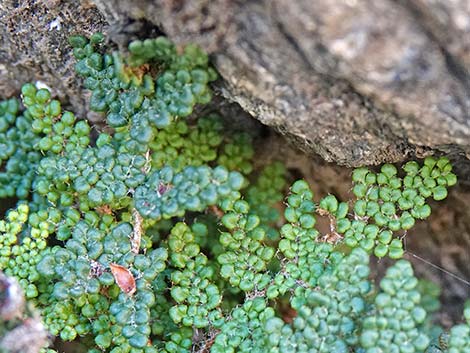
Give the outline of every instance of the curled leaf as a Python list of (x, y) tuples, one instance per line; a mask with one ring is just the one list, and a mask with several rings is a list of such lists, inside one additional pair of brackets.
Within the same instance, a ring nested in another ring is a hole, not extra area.
[(121, 290), (125, 293), (129, 295), (133, 295), (136, 290), (136, 285), (134, 277), (130, 271), (130, 270), (123, 266), (111, 262), (110, 266), (112, 275), (113, 275), (116, 282)]

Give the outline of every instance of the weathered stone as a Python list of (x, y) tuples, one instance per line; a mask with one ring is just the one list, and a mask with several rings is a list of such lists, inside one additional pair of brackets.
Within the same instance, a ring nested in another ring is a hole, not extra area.
[(87, 95), (81, 87), (81, 81), (74, 73), (74, 61), (68, 41), (70, 35), (83, 33), (89, 35), (97, 31), (102, 31), (106, 23), (94, 5), (83, 2), (54, 0), (42, 1), (27, 0), (23, 1), (5, 0), (0, 2), (0, 36), (2, 45), (0, 47), (0, 97), (10, 97), (18, 94), (22, 85), (27, 82), (35, 82), (39, 81), (49, 87), (54, 95), (65, 101), (69, 101), (78, 115), (84, 116), (87, 111)]
[(177, 42), (196, 42), (212, 52), (213, 62), (223, 78), (217, 88), (229, 99), (237, 102), (260, 121), (279, 130), (306, 151), (318, 153), (326, 160), (350, 166), (396, 161), (438, 151), (452, 155), (460, 160), (461, 174), (467, 174), (468, 165), (465, 161), (470, 154), (470, 92), (468, 66), (468, 39), (455, 39), (468, 33), (470, 17), (467, 1), (446, 2), (414, 1), (406, 5), (387, 0), (349, 1), (331, 0), (229, 2), (224, 0), (210, 1), (151, 1), (95, 0), (102, 13), (113, 13), (106, 19), (119, 23), (128, 16), (151, 21)]

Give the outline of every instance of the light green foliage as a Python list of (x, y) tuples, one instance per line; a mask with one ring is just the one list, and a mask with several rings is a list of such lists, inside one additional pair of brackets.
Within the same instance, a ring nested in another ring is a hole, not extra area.
[(35, 147), (39, 141), (38, 136), (31, 130), (32, 118), (29, 114), (20, 115), (19, 110), (19, 101), (13, 98), (8, 100), (0, 102), (0, 165), (4, 164), (4, 166), (0, 171), (0, 198), (11, 197), (16, 197), (20, 199), (24, 199), (28, 197), (34, 175), (34, 171), (41, 157), (40, 152)]
[[(222, 296), (217, 286), (213, 283), (215, 272), (214, 268), (208, 264), (207, 258), (204, 254), (200, 253), (199, 245), (195, 242), (195, 237), (192, 230), (185, 223), (178, 223), (173, 228), (168, 240), (171, 264), (175, 269), (171, 274), (172, 287), (171, 288), (171, 295), (177, 304), (170, 309), (169, 314), (175, 323), (190, 327), (203, 328), (212, 325), (216, 327), (220, 325), (223, 321), (222, 314), (218, 308), (222, 299)], [(199, 231), (201, 236), (207, 236), (207, 230), (203, 224), (194, 223), (193, 228), (197, 231)]]
[(269, 307), (263, 298), (258, 297), (253, 299), (247, 299), (241, 306), (236, 308), (232, 311), (230, 319), (226, 324), (222, 326), (221, 331), (216, 337), (213, 345), (211, 348), (211, 353), (233, 353), (237, 352), (244, 353), (259, 353), (268, 352), (268, 346), (264, 342), (266, 333), (263, 327), (265, 323), (275, 315), (273, 308)]
[(253, 168), (251, 162), (254, 152), (252, 145), (251, 137), (246, 133), (239, 133), (234, 136), (232, 140), (225, 144), (223, 151), (219, 156), (217, 161), (219, 165), (225, 166), (228, 170), (237, 170), (244, 174), (247, 174), (251, 173)]
[(171, 165), (177, 172), (187, 166), (199, 166), (215, 160), (218, 153), (218, 148), (222, 142), (223, 136), (221, 133), (222, 127), (218, 116), (213, 114), (209, 116), (198, 119), (197, 126), (190, 126), (186, 122), (181, 120), (161, 130), (149, 144), (152, 154), (152, 166), (155, 168), (160, 168), (166, 165)]
[(470, 352), (470, 305), (464, 311), (466, 323), (455, 326), (452, 328), (449, 334), (448, 349), (448, 353), (452, 353), (463, 352), (465, 353)]
[(301, 291), (297, 291), (291, 300), (292, 306), (298, 313), (291, 324), (286, 324), (278, 317), (271, 318), (265, 325), (267, 343), (275, 348), (270, 351), (283, 353), (292, 352), (349, 352), (349, 347), (355, 347), (358, 343), (357, 333), (359, 329), (357, 322), (366, 314), (367, 306), (365, 298), (372, 288), (368, 280), (370, 271), (368, 265), (369, 259), (366, 252), (361, 249), (356, 249), (340, 260), (333, 271), (322, 274), (318, 279), (318, 285)]
[[(320, 276), (329, 272), (333, 269), (338, 262), (338, 254), (341, 258), (341, 253), (333, 253), (333, 246), (325, 242), (318, 241), (319, 233), (314, 227), (316, 222), (314, 214), (316, 206), (313, 200), (313, 193), (305, 181), (299, 180), (294, 183), (291, 188), (291, 194), (287, 199), (287, 207), (284, 213), (286, 219), (289, 223), (283, 225), (280, 232), (281, 236), (278, 247), (284, 259), (280, 270), (274, 277), (273, 281), (267, 291), (267, 297), (272, 299), (293, 290), (302, 292), (304, 288), (315, 287)], [(327, 262), (331, 264), (330, 268), (326, 267)]]
[[(208, 65), (208, 56), (195, 46), (186, 46), (183, 54), (178, 55), (176, 47), (163, 36), (154, 40), (136, 41), (130, 44), (129, 49), (132, 55), (126, 61), (119, 53), (100, 55), (99, 47), (103, 40), (103, 36), (95, 35), (88, 40), (79, 36), (71, 38), (71, 43), (74, 48), (74, 55), (79, 60), (76, 66), (77, 73), (85, 79), (85, 86), (92, 91), (91, 106), (92, 110), (107, 112), (107, 120), (109, 125), (117, 130), (116, 138), (123, 141), (126, 149), (132, 152), (145, 152), (145, 147), (157, 134), (157, 129), (167, 128), (176, 117), (185, 117), (191, 114), (195, 103), (205, 104), (211, 100), (211, 93), (207, 84), (216, 78), (216, 74)], [(162, 71), (155, 80), (142, 65), (150, 60), (160, 64)]]
[(227, 280), (232, 286), (240, 288), (244, 292), (258, 291), (264, 289), (270, 281), (270, 275), (266, 271), (268, 263), (271, 261), (275, 253), (273, 248), (263, 244), (266, 234), (263, 228), (259, 226), (260, 222), (259, 217), (250, 213), (249, 205), (246, 201), (238, 200), (232, 204), (222, 206), (225, 213), (221, 220), (227, 231), (220, 233), (220, 242), (226, 251), (219, 255), (217, 259), (221, 266), (220, 275)]
[(184, 215), (186, 211), (202, 211), (210, 205), (214, 205), (221, 199), (225, 197), (234, 197), (242, 187), (244, 182), (243, 176), (237, 172), (229, 172), (223, 167), (216, 167), (214, 170), (206, 166), (196, 167), (185, 167), (181, 173), (174, 173), (171, 167), (165, 167), (150, 174), (143, 185), (139, 186), (135, 191), (134, 201), (136, 209), (145, 217), (154, 219), (167, 218)]
[(403, 245), (399, 238), (393, 235), (400, 232), (402, 234), (413, 227), (417, 219), (426, 219), (431, 213), (431, 208), (426, 202), (427, 198), (431, 197), (435, 200), (443, 200), (447, 195), (447, 187), (453, 186), (456, 182), (456, 176), (452, 172), (452, 166), (447, 158), (436, 159), (429, 157), (424, 160), (424, 165), (420, 166), (415, 162), (408, 162), (403, 167), (404, 177), (400, 176), (396, 167), (390, 164), (382, 165), (380, 173), (375, 173), (366, 168), (359, 168), (354, 171), (352, 177), (354, 183), (353, 192), (357, 199), (353, 205), (354, 217), (348, 217), (346, 204), (338, 202), (334, 196), (330, 195), (320, 202), (320, 207), (328, 212), (336, 218), (336, 231), (343, 235), (345, 244), (352, 248), (358, 246), (380, 258), (386, 256), (396, 259), (402, 258), (404, 252)]
[(451, 328), (450, 332), (441, 334), (437, 344), (426, 351), (426, 353), (466, 353), (470, 352), (470, 306), (467, 301), (467, 304), (464, 310), (464, 318), (465, 322), (461, 324), (455, 326)]
[(38, 290), (35, 283), (39, 280), (39, 274), (36, 268), (37, 263), (41, 260), (42, 255), (46, 248), (47, 244), (47, 239), (54, 231), (53, 223), (60, 221), (60, 213), (54, 210), (49, 211), (41, 211), (29, 214), (29, 206), (24, 202), (20, 202), (16, 208), (9, 211), (5, 220), (0, 220), (0, 267), (7, 275), (16, 277), (24, 289), (27, 298), (33, 298), (38, 296)]
[(283, 192), (286, 186), (286, 169), (280, 162), (276, 162), (265, 167), (257, 177), (256, 181), (248, 189), (246, 193), (246, 201), (250, 204), (251, 212), (259, 216), (261, 225), (265, 230), (269, 239), (274, 240), (278, 239), (278, 233), (276, 223), (279, 219), (280, 215), (276, 207), (283, 199)]
[(360, 338), (361, 347), (366, 348), (365, 353), (388, 352), (422, 352), (429, 346), (430, 340), (427, 336), (418, 329), (419, 325), (423, 323), (426, 317), (426, 311), (419, 305), (421, 300), (420, 294), (416, 289), (418, 281), (414, 276), (412, 268), (410, 263), (404, 260), (399, 260), (395, 265), (389, 268), (385, 277), (381, 280), (380, 285), (381, 292), (375, 298), (375, 305), (376, 311), (374, 315), (364, 318), (362, 325), (363, 329)]
[(432, 341), (436, 340), (442, 333), (442, 328), (435, 324), (436, 315), (441, 307), (441, 302), (440, 304), (439, 298), (441, 294), (441, 289), (438, 285), (433, 282), (424, 279), (420, 279), (416, 288), (420, 294), (421, 298), (420, 305), (427, 313), (425, 321), (421, 324), (420, 328), (430, 337)]
[[(21, 99), (26, 110), (20, 112), (19, 101), (12, 99), (0, 103), (0, 199), (15, 197), (20, 201), (0, 222), (0, 269), (18, 278), (26, 294), (41, 310), (49, 332), (65, 341), (81, 340), (90, 353), (269, 352), (326, 352), (391, 353), (425, 352), (435, 331), (429, 314), (438, 309), (436, 288), (418, 284), (409, 263), (402, 259), (392, 265), (376, 289), (370, 277), (370, 255), (400, 259), (404, 254), (401, 239), (416, 221), (428, 217), (431, 210), (425, 199), (442, 200), (457, 179), (447, 158), (427, 158), (422, 166), (415, 162), (406, 163), (401, 174), (393, 165), (384, 165), (378, 174), (362, 167), (352, 173), (354, 202), (340, 201), (330, 194), (317, 203), (306, 180), (294, 181), (283, 205), (287, 174), (281, 163), (268, 164), (251, 176), (255, 154), (250, 135), (225, 131), (217, 114), (196, 117), (194, 105), (208, 103), (212, 97), (209, 85), (216, 77), (206, 54), (191, 44), (180, 51), (164, 37), (130, 43), (128, 55), (106, 52), (103, 35), (95, 34), (89, 39), (77, 35), (70, 39), (77, 62), (75, 69), (91, 92), (90, 109), (104, 113), (108, 126), (105, 133), (94, 134), (90, 125), (67, 111), (47, 91), (30, 84), (23, 86)], [(455, 326), (448, 334), (448, 353), (466, 352), (470, 315), (466, 310), (467, 323)], [(316, 215), (326, 216), (331, 222), (331, 233), (322, 235), (316, 228)], [(295, 314), (291, 322), (277, 309), (280, 302), (287, 303)]]

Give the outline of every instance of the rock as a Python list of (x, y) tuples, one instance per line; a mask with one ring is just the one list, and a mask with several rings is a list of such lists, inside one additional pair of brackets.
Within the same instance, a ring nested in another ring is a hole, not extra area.
[(331, 0), (232, 2), (224, 0), (210, 1), (153, 1), (95, 0), (96, 4), (110, 22), (119, 23), (129, 16), (137, 20), (145, 19), (155, 24), (177, 42), (197, 42), (212, 53), (213, 62), (222, 76), (218, 88), (223, 95), (239, 104), (263, 123), (276, 128), (305, 150), (319, 154), (326, 160), (349, 166), (398, 161), (440, 151), (454, 156), (461, 161), (462, 174), (467, 174), (470, 149), (470, 46), (470, 4), (465, 0), (451, 2), (418, 0), (397, 2), (386, 0), (349, 1)]
[(0, 34), (2, 45), (0, 49), (0, 97), (10, 97), (18, 94), (22, 85), (28, 82), (39, 82), (51, 89), (53, 95), (64, 101), (69, 101), (72, 106), (74, 112), (83, 117), (87, 112), (87, 94), (81, 87), (81, 80), (75, 75), (74, 68), (75, 61), (68, 43), (68, 36), (75, 34), (82, 34), (89, 35), (97, 31), (102, 31), (106, 23), (94, 5), (85, 1), (80, 2), (55, 0), (40, 1), (28, 0), (23, 1), (5, 0), (0, 2)]

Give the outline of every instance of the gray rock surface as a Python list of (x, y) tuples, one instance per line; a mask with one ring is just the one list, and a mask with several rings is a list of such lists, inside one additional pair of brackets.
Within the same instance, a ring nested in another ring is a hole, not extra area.
[(130, 3), (123, 0), (95, 0), (98, 7), (110, 22), (122, 23), (124, 18), (144, 19), (153, 23), (178, 42), (197, 42), (212, 53), (213, 61), (223, 78), (218, 88), (229, 99), (237, 102), (247, 111), (264, 123), (282, 132), (306, 151), (317, 153), (326, 160), (350, 166), (396, 161), (437, 151), (453, 155), (458, 159), (467, 159), (470, 153), (470, 1), (416, 0), (412, 1), (370, 0), (229, 1), (224, 0), (208, 1), (137, 1)]
[(0, 5), (0, 97), (9, 97), (18, 94), (22, 85), (27, 82), (35, 82), (39, 81), (51, 88), (53, 94), (63, 100), (69, 101), (76, 112), (83, 116), (86, 112), (87, 105), (86, 100), (87, 94), (80, 88), (81, 82), (76, 76), (73, 69), (75, 61), (71, 54), (67, 38), (71, 35), (81, 33), (89, 35), (97, 31), (103, 30), (106, 23), (94, 5), (83, 2), (52, 0), (39, 1), (31, 0), (19, 1), (11, 0), (1, 0)]

